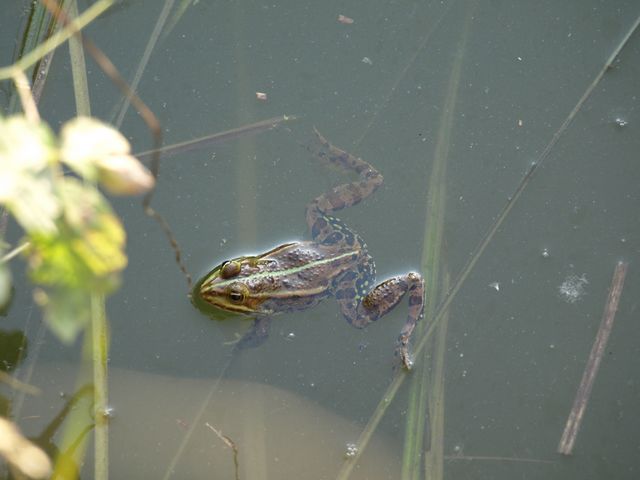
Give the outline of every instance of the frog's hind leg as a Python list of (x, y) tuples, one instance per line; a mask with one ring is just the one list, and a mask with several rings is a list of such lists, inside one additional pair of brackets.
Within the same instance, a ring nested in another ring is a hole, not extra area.
[(343, 313), (352, 325), (359, 328), (363, 328), (370, 323), (377, 320), (392, 310), (408, 292), (409, 313), (397, 341), (396, 355), (398, 355), (402, 364), (406, 369), (410, 369), (413, 364), (409, 350), (409, 341), (416, 324), (423, 314), (424, 302), (424, 280), (420, 274), (413, 272), (402, 275), (392, 277), (378, 284), (358, 302), (349, 301), (345, 298), (337, 300), (341, 303)]
[(353, 182), (340, 185), (314, 199), (308, 204), (306, 213), (307, 223), (314, 240), (321, 242), (334, 231), (327, 218), (331, 213), (356, 204), (373, 193), (383, 182), (383, 176), (375, 168), (365, 161), (334, 146), (325, 139), (315, 128), (316, 139), (313, 145), (309, 146), (309, 150), (318, 159), (330, 165), (334, 165), (347, 172), (353, 172), (359, 175), (359, 179)]

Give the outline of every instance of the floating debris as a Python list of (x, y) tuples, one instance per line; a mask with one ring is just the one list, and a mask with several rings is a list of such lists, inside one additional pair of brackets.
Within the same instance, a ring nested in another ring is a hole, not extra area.
[(351, 18), (347, 16), (340, 14), (337, 18), (338, 22), (342, 24), (349, 25), (354, 23), (354, 19)]
[(567, 277), (558, 288), (560, 296), (568, 303), (574, 303), (580, 299), (585, 293), (585, 285), (589, 284), (585, 274), (579, 276), (572, 274)]
[(373, 64), (372, 60), (368, 57), (365, 56), (361, 61), (366, 64), (370, 65), (374, 65)]
[(500, 288), (500, 286), (499, 282), (493, 282), (488, 285), (488, 286), (493, 289), (499, 292)]
[(256, 96), (257, 100), (263, 101), (267, 101), (268, 98), (266, 93), (262, 92), (256, 92)]
[(346, 448), (345, 457), (348, 458), (352, 458), (356, 456), (358, 452), (358, 448), (356, 444), (354, 443), (347, 443)]
[(547, 248), (543, 248), (541, 252), (541, 254), (542, 258), (546, 259), (550, 258), (550, 254)]

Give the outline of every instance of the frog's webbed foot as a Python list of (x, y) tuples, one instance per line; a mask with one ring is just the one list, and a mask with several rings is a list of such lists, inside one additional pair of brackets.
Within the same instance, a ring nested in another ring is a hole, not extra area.
[(255, 348), (263, 344), (268, 337), (271, 321), (271, 317), (258, 317), (254, 319), (253, 325), (249, 329), (234, 345), (233, 351), (243, 350), (249, 348)]
[(414, 356), (410, 351), (408, 343), (403, 344), (401, 339), (399, 339), (395, 354), (399, 359), (402, 367), (407, 371), (411, 371), (414, 365)]

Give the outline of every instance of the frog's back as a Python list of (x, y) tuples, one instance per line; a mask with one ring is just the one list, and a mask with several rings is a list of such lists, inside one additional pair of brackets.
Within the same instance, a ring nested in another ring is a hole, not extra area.
[(264, 310), (278, 313), (309, 308), (324, 298), (332, 294), (334, 286), (333, 280), (342, 276), (354, 267), (358, 260), (358, 252), (353, 248), (319, 244), (311, 241), (293, 243), (269, 256), (263, 258), (268, 261), (268, 275), (273, 278), (269, 283), (277, 284), (277, 288), (272, 291), (263, 306)]

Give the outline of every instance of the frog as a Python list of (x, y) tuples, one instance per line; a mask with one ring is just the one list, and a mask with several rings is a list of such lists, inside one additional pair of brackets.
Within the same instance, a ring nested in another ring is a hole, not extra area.
[(409, 343), (416, 324), (423, 316), (425, 298), (425, 283), (422, 275), (414, 271), (396, 275), (376, 284), (376, 266), (365, 242), (360, 236), (334, 215), (337, 211), (356, 205), (370, 196), (383, 185), (383, 175), (368, 162), (333, 145), (314, 127), (314, 138), (307, 148), (314, 158), (327, 165), (335, 167), (344, 174), (358, 176), (353, 181), (339, 185), (313, 199), (306, 207), (306, 222), (311, 239), (284, 243), (260, 254), (243, 256), (224, 261), (201, 278), (194, 287), (192, 298), (198, 307), (211, 311), (240, 314), (253, 320), (253, 325), (236, 344), (237, 349), (259, 346), (267, 338), (272, 318), (279, 314), (304, 310), (313, 307), (326, 298), (334, 297), (346, 322), (357, 328), (364, 328), (391, 312), (404, 297), (408, 296), (408, 313), (397, 339), (395, 354), (404, 369), (411, 370), (414, 362)]

